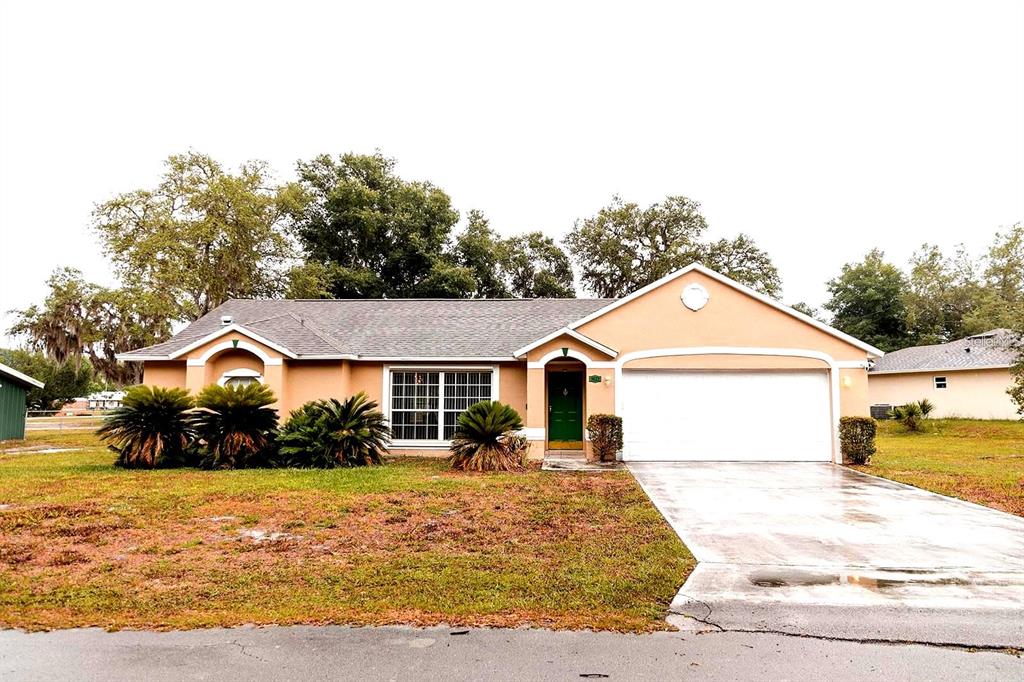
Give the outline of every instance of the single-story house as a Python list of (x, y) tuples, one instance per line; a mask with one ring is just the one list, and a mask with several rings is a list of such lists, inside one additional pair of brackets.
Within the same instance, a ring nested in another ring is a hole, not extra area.
[(942, 344), (906, 348), (888, 353), (874, 362), (869, 372), (869, 394), (873, 415), (883, 417), (890, 407), (926, 398), (935, 405), (932, 417), (957, 417), (981, 419), (1019, 419), (1015, 405), (1007, 392), (1012, 383), (1011, 368), (1016, 358), (1012, 349), (1013, 333), (1006, 329), (995, 329), (984, 333)]
[(459, 411), (482, 399), (501, 400), (522, 413), (533, 458), (551, 449), (585, 449), (585, 422), (590, 414), (613, 413), (624, 417), (625, 445), (620, 457), (627, 460), (728, 460), (835, 461), (838, 457), (838, 422), (841, 415), (868, 415), (867, 366), (883, 352), (696, 263), (619, 299), (577, 299), (229, 300), (164, 343), (119, 355), (122, 360), (144, 362), (144, 383), (199, 391), (204, 385), (261, 381), (274, 389), (282, 415), (311, 399), (347, 396), (362, 390), (379, 403), (393, 426), (393, 452), (407, 454), (447, 449)]
[(27, 393), (32, 388), (42, 388), (45, 384), (0, 362), (0, 440), (23, 439), (25, 434), (26, 406)]
[(83, 415), (98, 411), (107, 411), (120, 408), (126, 391), (100, 391), (83, 397), (79, 397), (61, 407), (61, 412), (68, 415)]

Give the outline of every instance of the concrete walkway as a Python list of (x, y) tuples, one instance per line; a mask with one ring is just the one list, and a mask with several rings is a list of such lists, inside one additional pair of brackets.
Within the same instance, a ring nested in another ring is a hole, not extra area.
[(917, 645), (864, 644), (765, 634), (733, 633), (658, 633), (647, 635), (626, 635), (611, 633), (392, 627), (366, 628), (294, 626), (290, 627), (218, 629), (158, 633), (125, 631), (109, 633), (94, 629), (27, 634), (16, 631), (0, 631), (0, 679), (7, 681), (36, 680), (225, 680), (292, 680), (321, 679), (378, 680), (678, 680), (855, 680), (860, 682), (920, 679), (999, 680), (1024, 678), (1024, 660), (1012, 654)]
[(630, 463), (630, 470), (700, 563), (675, 600), (672, 610), (715, 627), (736, 630), (776, 631), (875, 640), (902, 640), (1024, 647), (1024, 519), (829, 464), (723, 463)]

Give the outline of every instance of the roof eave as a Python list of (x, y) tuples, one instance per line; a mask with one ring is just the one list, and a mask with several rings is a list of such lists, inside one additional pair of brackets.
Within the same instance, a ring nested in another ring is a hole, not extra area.
[(873, 369), (869, 370), (869, 375), (881, 375), (898, 374), (947, 372), (968, 371), (973, 371), (995, 369), (1009, 369), (1013, 367), (1013, 364), (992, 364), (990, 365), (980, 365), (964, 367), (934, 367), (903, 369), (885, 369), (881, 370)]

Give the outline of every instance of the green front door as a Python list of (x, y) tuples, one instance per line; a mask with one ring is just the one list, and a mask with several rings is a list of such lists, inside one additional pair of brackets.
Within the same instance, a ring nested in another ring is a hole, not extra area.
[(549, 441), (582, 441), (583, 435), (582, 412), (582, 393), (583, 375), (579, 372), (552, 372), (548, 374)]

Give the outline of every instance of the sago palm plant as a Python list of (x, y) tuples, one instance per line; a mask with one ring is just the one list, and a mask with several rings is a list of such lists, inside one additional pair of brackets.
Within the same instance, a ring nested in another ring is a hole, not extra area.
[(195, 436), (194, 416), (189, 412), (193, 407), (193, 400), (184, 389), (143, 386), (135, 386), (128, 390), (122, 402), (122, 406), (111, 413), (97, 432), (100, 438), (110, 449), (118, 454), (116, 465), (129, 468), (154, 468), (160, 466), (178, 466), (182, 464), (187, 450), (193, 443)]
[(205, 447), (205, 456), (201, 464), (207, 468), (241, 468), (264, 463), (270, 454), (277, 430), (277, 410), (269, 407), (276, 400), (270, 388), (260, 383), (251, 383), (246, 385), (208, 386), (198, 395), (196, 418), (197, 432)]
[(511, 406), (498, 402), (482, 401), (472, 405), (459, 415), (450, 451), (449, 460), (453, 468), (460, 470), (479, 471), (513, 471), (521, 469), (524, 465), (528, 443), (525, 438), (515, 433), (523, 428), (521, 417)]
[(311, 401), (293, 412), (279, 434), (277, 461), (280, 466), (327, 468), (381, 464), (390, 442), (390, 431), (385, 416), (377, 409), (378, 405), (363, 392), (342, 401), (335, 399)]
[(934, 409), (934, 404), (925, 398), (920, 401), (912, 402), (899, 406), (894, 406), (889, 413), (889, 417), (900, 422), (910, 430), (916, 432), (924, 430), (923, 423)]

